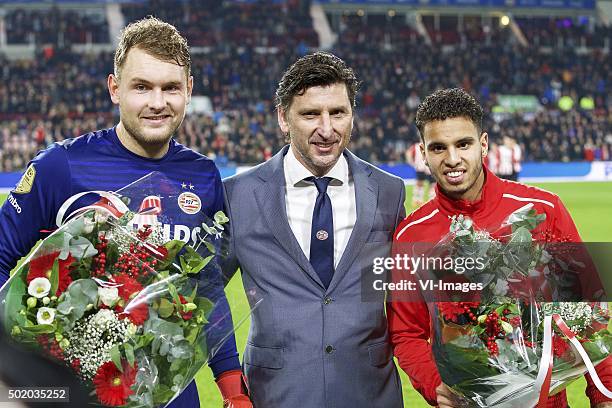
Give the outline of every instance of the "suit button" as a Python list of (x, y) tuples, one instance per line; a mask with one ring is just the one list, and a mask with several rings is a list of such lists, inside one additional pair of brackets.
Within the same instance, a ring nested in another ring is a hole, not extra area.
[(330, 305), (328, 304), (332, 303), (333, 299), (331, 297), (327, 296), (323, 299), (324, 306), (325, 305)]
[(333, 346), (329, 345), (328, 344), (325, 348), (325, 352), (328, 354), (332, 354), (334, 351), (335, 350)]

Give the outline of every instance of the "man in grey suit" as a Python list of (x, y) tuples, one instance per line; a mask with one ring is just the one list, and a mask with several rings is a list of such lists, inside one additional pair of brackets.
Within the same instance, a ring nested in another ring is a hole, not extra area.
[(245, 290), (257, 290), (265, 299), (253, 312), (243, 366), (254, 406), (258, 408), (294, 407), (331, 408), (379, 407), (390, 408), (403, 406), (400, 380), (392, 358), (384, 309), (384, 293), (368, 291), (374, 257), (388, 256), (395, 227), (404, 217), (404, 185), (401, 179), (388, 174), (361, 160), (346, 149), (351, 136), (358, 83), (352, 70), (339, 57), (320, 52), (300, 58), (285, 73), (276, 91), (279, 126), (291, 142), (266, 163), (224, 181), (231, 236), (229, 276), (240, 266)]

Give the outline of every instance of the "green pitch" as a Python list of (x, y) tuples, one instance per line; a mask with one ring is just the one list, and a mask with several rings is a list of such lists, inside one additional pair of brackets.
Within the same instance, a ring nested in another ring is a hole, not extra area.
[[(582, 237), (585, 241), (598, 242), (607, 242), (612, 241), (612, 220), (609, 216), (612, 205), (612, 183), (550, 183), (536, 185), (559, 195), (569, 210), (575, 221)], [(203, 368), (196, 377), (202, 407), (222, 407), (222, 403), (211, 373), (208, 368)], [(246, 316), (248, 309), (248, 304), (244, 295), (240, 278), (237, 274), (226, 289), (227, 295), (233, 314), (235, 323)], [(568, 390), (569, 401), (571, 408), (585, 408), (589, 407), (588, 400), (584, 395), (585, 381), (581, 380), (571, 385)], [(407, 377), (401, 371), (405, 407), (428, 407), (429, 405), (413, 390)], [(244, 349), (248, 332), (249, 322), (247, 318), (242, 325), (237, 329), (236, 336), (237, 345), (240, 352)], [(407, 186), (407, 206), (410, 206), (412, 190), (411, 186)], [(0, 198), (1, 203), (5, 200), (6, 195), (2, 194)], [(288, 373), (286, 375), (299, 376), (299, 373)]]

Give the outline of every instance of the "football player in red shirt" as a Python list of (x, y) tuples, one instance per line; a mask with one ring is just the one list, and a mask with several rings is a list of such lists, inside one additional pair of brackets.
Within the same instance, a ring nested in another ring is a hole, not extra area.
[[(546, 213), (546, 218), (533, 232), (534, 239), (545, 242), (582, 242), (571, 217), (558, 196), (549, 192), (519, 183), (500, 179), (487, 169), (483, 162), (487, 155), (488, 135), (482, 128), (483, 110), (476, 100), (462, 89), (443, 89), (435, 92), (423, 101), (417, 111), (416, 124), (421, 136), (421, 151), (436, 182), (436, 196), (411, 214), (398, 226), (394, 238), (395, 243), (420, 242), (435, 243), (448, 234), (452, 216), (462, 214), (471, 218), (478, 229), (492, 232), (498, 229), (509, 215), (528, 204), (532, 204), (537, 213)], [(442, 383), (430, 346), (431, 320), (427, 305), (423, 302), (408, 302), (392, 301), (387, 304), (387, 311), (392, 345), (400, 366), (408, 375), (413, 385), (431, 405), (442, 407), (453, 407), (461, 404), (447, 386)], [(612, 407), (612, 402), (597, 390), (588, 375), (586, 393), (594, 407)], [(608, 358), (597, 366), (597, 371), (603, 383), (609, 388), (612, 383), (612, 359)], [(567, 407), (567, 399), (564, 391), (549, 398), (547, 407)]]

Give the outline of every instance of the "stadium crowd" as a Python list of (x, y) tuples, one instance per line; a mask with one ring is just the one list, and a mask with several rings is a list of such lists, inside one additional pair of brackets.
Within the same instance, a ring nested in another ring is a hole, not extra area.
[(71, 44), (94, 43), (109, 43), (109, 30), (105, 15), (101, 12), (86, 13), (75, 10), (62, 10), (55, 6), (45, 9), (26, 9), (20, 8), (9, 10), (4, 17), (4, 23), (6, 27), (7, 44), (24, 44), (33, 43), (38, 45), (51, 43), (66, 46)]
[(568, 18), (545, 18), (541, 17), (537, 18), (517, 18), (516, 21), (526, 38), (529, 38), (535, 46), (560, 47), (602, 47), (609, 46), (612, 39), (612, 29), (610, 26), (598, 25), (591, 28), (588, 19), (584, 18), (579, 18), (576, 22)]
[[(220, 44), (232, 46), (286, 46), (288, 38), (303, 41), (310, 46), (316, 46), (318, 42), (308, 10), (300, 6), (303, 2), (299, 0), (276, 1), (272, 0), (264, 0), (256, 2), (223, 2), (219, 0), (206, 0), (178, 1), (152, 0), (145, 3), (130, 3), (122, 5), (122, 11), (127, 23), (150, 15), (154, 15), (176, 26), (187, 38), (191, 46), (214, 46)], [(204, 20), (208, 24), (200, 24)]]
[[(500, 27), (496, 19), (485, 25), (467, 20), (463, 30), (452, 31), (448, 20), (438, 28), (425, 18), (429, 44), (403, 17), (343, 15), (339, 18), (330, 18), (339, 37), (332, 50), (354, 67), (363, 84), (359, 96), (352, 148), (359, 156), (374, 162), (401, 162), (407, 148), (418, 139), (413, 117), (421, 98), (439, 87), (463, 87), (478, 97), (489, 113), (498, 102), (498, 95), (535, 95), (541, 104), (538, 112), (489, 115), (485, 127), (493, 141), (501, 141), (504, 136), (512, 136), (521, 145), (524, 160), (563, 161), (611, 159), (612, 153), (611, 109), (612, 73), (610, 55), (597, 47), (583, 51), (567, 46), (569, 40), (545, 50), (531, 44), (521, 45), (507, 27)], [(156, 10), (156, 15), (176, 24), (187, 35), (194, 50), (193, 56), (194, 95), (208, 95), (214, 110), (209, 113), (191, 113), (177, 136), (179, 141), (216, 159), (220, 165), (258, 163), (270, 157), (286, 141), (278, 129), (273, 101), (274, 91), (284, 68), (317, 44), (308, 11), (287, 3), (270, 2), (271, 11), (262, 16), (259, 8), (248, 5), (213, 3), (206, 8), (193, 1), (162, 7), (154, 2), (122, 5), (126, 21), (138, 19)], [(113, 125), (115, 112), (106, 91), (105, 78), (112, 69), (112, 55), (106, 52), (94, 55), (77, 54), (66, 48), (56, 47), (51, 50), (42, 48), (34, 61), (0, 59), (0, 171), (20, 171), (36, 151), (55, 141), (79, 135), (86, 130)], [(586, 28), (569, 29), (551, 20), (551, 24), (566, 38), (583, 38)], [(527, 20), (518, 24), (536, 29), (537, 25)], [(212, 22), (205, 25), (194, 23), (200, 19)], [(609, 30), (601, 28), (602, 35), (609, 35)]]

